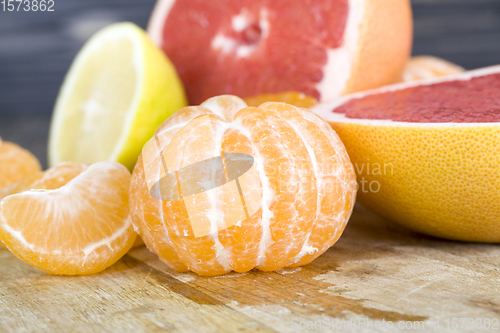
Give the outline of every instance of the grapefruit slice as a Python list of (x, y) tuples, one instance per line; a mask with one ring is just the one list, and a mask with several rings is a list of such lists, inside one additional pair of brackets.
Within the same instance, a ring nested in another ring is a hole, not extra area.
[(342, 94), (373, 88), (400, 81), (410, 53), (412, 36), (412, 21), (409, 0), (340, 0), (296, 1), (282, 0), (266, 1), (178, 0), (158, 0), (149, 23), (148, 32), (153, 41), (164, 50), (175, 66), (186, 88), (190, 103), (196, 105), (208, 98), (223, 94), (231, 94), (244, 97), (289, 91), (299, 91), (325, 102)]
[(498, 166), (500, 139), (500, 65), (436, 79), (399, 84), (342, 98), (335, 102), (318, 105), (312, 109), (331, 124), (343, 141), (354, 165), (359, 186), (358, 195), (359, 202), (367, 208), (384, 217), (422, 233), (455, 240), (485, 242), (500, 242), (500, 170)]

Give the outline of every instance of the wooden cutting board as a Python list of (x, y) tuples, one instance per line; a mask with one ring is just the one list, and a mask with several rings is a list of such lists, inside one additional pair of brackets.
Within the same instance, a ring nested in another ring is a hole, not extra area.
[[(72, 332), (125, 331), (135, 332), (157, 331), (194, 332), (332, 332), (344, 325), (342, 331), (363, 332), (381, 325), (393, 332), (411, 331), (400, 327), (413, 327), (412, 332), (429, 331), (432, 324), (435, 331), (467, 331), (471, 332), (500, 331), (500, 246), (491, 244), (475, 244), (446, 241), (416, 234), (378, 218), (357, 206), (345, 232), (337, 244), (310, 265), (268, 273), (258, 271), (207, 278), (191, 273), (178, 273), (169, 269), (144, 247), (132, 251), (116, 264), (100, 274), (80, 277), (50, 276), (22, 262), (5, 249), (0, 250), (0, 332), (49, 331)], [(478, 330), (478, 321), (473, 326), (468, 318), (478, 319), (484, 326), (487, 317), (490, 322), (490, 329)], [(457, 330), (452, 330), (452, 323), (463, 323), (452, 318), (467, 318), (464, 325)]]

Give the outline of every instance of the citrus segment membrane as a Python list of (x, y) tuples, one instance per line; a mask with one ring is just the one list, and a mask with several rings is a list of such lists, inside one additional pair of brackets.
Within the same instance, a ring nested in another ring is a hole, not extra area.
[[(254, 197), (257, 192), (249, 190), (248, 179), (255, 179), (257, 170), (254, 166), (254, 158), (250, 155), (242, 153), (225, 153), (221, 151), (222, 155), (193, 163), (173, 172), (165, 172), (167, 164), (163, 155), (162, 162), (157, 165), (161, 170), (159, 174), (151, 174), (147, 179), (148, 187), (152, 197), (159, 200), (183, 200), (187, 210), (193, 232), (196, 238), (208, 235), (211, 231), (210, 212), (214, 201), (225, 207), (230, 207), (224, 215), (215, 217), (220, 220), (218, 231), (239, 223), (255, 213), (260, 207), (255, 204), (259, 199)], [(143, 162), (152, 155), (161, 157), (158, 143), (165, 133), (159, 133), (155, 139), (148, 142), (144, 149)], [(204, 116), (208, 133), (204, 133), (202, 137), (214, 137), (213, 129), (215, 126), (209, 116)], [(244, 203), (248, 200), (252, 203), (248, 206)], [(250, 175), (245, 175), (248, 171)], [(157, 179), (158, 175), (162, 177)], [(240, 175), (242, 179), (240, 184)]]
[[(158, 42), (176, 65), (186, 87), (191, 103), (199, 104), (205, 99), (215, 94), (230, 93), (242, 96), (255, 95), (266, 92), (266, 87), (273, 85), (280, 91), (298, 90), (319, 98), (319, 93), (315, 86), (322, 79), (321, 70), (326, 61), (325, 47), (336, 49), (341, 45), (349, 8), (347, 0), (322, 2), (312, 5), (305, 2), (298, 2), (291, 6), (289, 1), (241, 1), (233, 3), (214, 1), (185, 0), (174, 2), (159, 31), (152, 34), (154, 40)], [(290, 62), (301, 65), (304, 76), (291, 80), (281, 80), (277, 77), (286, 73)], [(277, 51), (273, 46), (285, 44), (289, 47), (281, 47), (279, 52), (288, 54), (289, 61), (284, 63), (281, 57), (272, 56)], [(233, 82), (223, 91), (214, 91), (225, 82)], [(317, 40), (309, 42), (303, 37), (305, 33), (311, 36), (318, 36)], [(265, 69), (269, 72), (265, 77), (261, 75), (260, 68)], [(287, 31), (287, 41), (283, 41), (283, 31)], [(276, 20), (276, 15), (280, 16), (282, 20)], [(204, 18), (200, 25), (199, 16)], [(307, 63), (301, 60), (307, 57)]]

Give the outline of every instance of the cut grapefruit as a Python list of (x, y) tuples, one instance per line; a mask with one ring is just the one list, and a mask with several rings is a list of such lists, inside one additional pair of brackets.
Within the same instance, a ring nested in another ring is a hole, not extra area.
[(335, 102), (318, 105), (312, 109), (330, 123), (344, 142), (356, 170), (359, 187), (358, 194), (359, 202), (369, 209), (382, 216), (422, 233), (455, 240), (485, 242), (500, 242), (500, 178), (499, 157), (500, 135), (500, 65), (436, 79), (399, 84), (344, 97)]
[(328, 101), (342, 94), (373, 88), (400, 81), (410, 53), (412, 37), (412, 20), (409, 0), (340, 0), (300, 1), (278, 0), (271, 1), (173, 0), (158, 0), (149, 23), (148, 32), (153, 41), (164, 50), (175, 66), (186, 88), (190, 103), (196, 105), (208, 98), (223, 94), (231, 94), (243, 97), (288, 91), (299, 91), (323, 101)]
[(0, 238), (11, 252), (29, 264), (50, 274), (67, 275), (82, 275), (96, 273), (105, 269), (121, 258), (132, 246), (136, 238), (131, 222), (128, 203), (129, 197), (130, 173), (125, 167), (118, 163), (100, 162), (89, 167), (78, 164), (63, 164), (32, 177), (24, 182), (15, 193), (0, 200)]
[(145, 147), (133, 174), (131, 189), (131, 215), (134, 224), (147, 246), (172, 268), (179, 271), (190, 270), (202, 275), (218, 275), (232, 271), (245, 272), (255, 268), (266, 271), (305, 265), (326, 251), (341, 235), (351, 214), (355, 199), (355, 175), (343, 144), (333, 130), (322, 120), (311, 112), (283, 103), (269, 102), (257, 107), (247, 107), (244, 101), (234, 96), (218, 96), (208, 100), (200, 106), (183, 108), (167, 120), (156, 132), (154, 137)]

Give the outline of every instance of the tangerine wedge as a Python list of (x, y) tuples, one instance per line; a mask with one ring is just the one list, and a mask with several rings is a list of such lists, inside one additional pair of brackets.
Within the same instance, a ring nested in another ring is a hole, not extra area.
[(353, 208), (356, 191), (354, 170), (344, 146), (334, 131), (322, 120), (310, 111), (283, 103), (269, 102), (257, 107), (250, 107), (238, 97), (228, 95), (211, 98), (199, 106), (182, 108), (159, 127), (151, 141), (145, 146), (134, 171), (131, 187), (131, 213), (133, 222), (148, 248), (155, 253), (169, 266), (178, 271), (190, 270), (202, 275), (220, 275), (232, 271), (245, 272), (255, 268), (266, 271), (307, 264), (326, 251), (342, 234)]
[[(41, 166), (37, 158), (28, 151), (13, 143), (4, 141), (0, 137), (0, 199), (10, 194), (20, 181), (33, 174), (41, 170)], [(0, 241), (0, 248), (4, 247), (3, 243)]]
[(12, 194), (0, 200), (0, 238), (11, 252), (29, 264), (50, 274), (65, 275), (85, 275), (99, 272), (110, 266), (122, 257), (133, 246), (136, 236), (130, 220), (128, 203), (129, 197), (130, 173), (123, 165), (111, 162), (101, 162), (90, 166), (78, 164), (62, 164), (42, 173), (37, 173), (16, 187)]
[(88, 168), (88, 164), (68, 163), (60, 163), (57, 168), (53, 168), (46, 171), (39, 171), (32, 174), (20, 182), (8, 187), (8, 191), (0, 192), (0, 200), (7, 196), (34, 189), (39, 190), (48, 190), (57, 189), (64, 185), (87, 169)]

